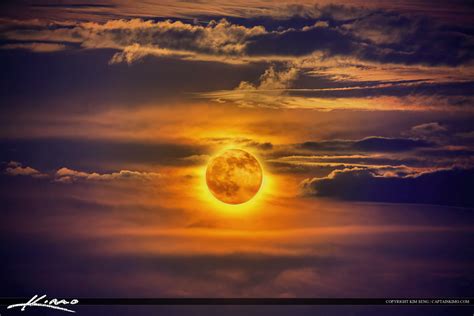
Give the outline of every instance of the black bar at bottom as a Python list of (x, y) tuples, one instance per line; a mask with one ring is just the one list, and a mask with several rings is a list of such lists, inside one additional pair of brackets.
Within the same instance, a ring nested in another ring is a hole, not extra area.
[[(387, 305), (385, 306), (395, 305), (474, 305), (474, 298), (64, 298), (69, 302), (73, 299), (78, 299), (78, 305)], [(19, 304), (28, 302), (31, 298), (0, 298), (0, 305), (6, 305)]]

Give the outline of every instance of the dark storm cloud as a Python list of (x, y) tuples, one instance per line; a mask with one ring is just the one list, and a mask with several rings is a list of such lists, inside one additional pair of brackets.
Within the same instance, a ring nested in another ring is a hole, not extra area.
[(314, 178), (303, 183), (303, 187), (307, 194), (322, 197), (331, 197), (346, 200), (366, 201), (400, 203), (414, 203), (433, 204), (474, 207), (474, 197), (471, 192), (474, 185), (474, 169), (463, 169), (459, 168), (445, 169), (422, 173), (415, 175), (378, 175), (369, 169), (362, 170), (356, 168), (336, 171), (324, 178)]

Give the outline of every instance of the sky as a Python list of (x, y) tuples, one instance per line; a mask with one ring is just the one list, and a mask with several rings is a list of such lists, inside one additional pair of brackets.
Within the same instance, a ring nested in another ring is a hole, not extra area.
[[(24, 1), (0, 3), (0, 182), (2, 267), (7, 274), (0, 288), (0, 297), (30, 296), (38, 291), (54, 296), (87, 297), (468, 297), (474, 292), (472, 240), (474, 236), (474, 77), (474, 6), (468, 1), (278, 1), (250, 0), (220, 1)], [(258, 158), (263, 170), (263, 186), (252, 200), (241, 205), (227, 205), (213, 198), (206, 185), (205, 172), (209, 159), (228, 148), (243, 149)]]

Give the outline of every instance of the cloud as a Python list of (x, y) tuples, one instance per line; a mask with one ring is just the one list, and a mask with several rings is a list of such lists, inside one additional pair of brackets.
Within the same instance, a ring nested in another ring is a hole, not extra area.
[[(322, 85), (316, 80), (317, 76), (308, 73), (308, 69), (315, 66), (301, 64), (293, 64), (291, 74), (295, 74), (288, 78), (276, 78), (272, 81), (274, 89), (265, 89), (258, 84), (254, 84), (244, 81), (236, 89), (199, 93), (200, 97), (214, 100), (220, 103), (231, 103), (241, 106), (280, 108), (297, 108), (327, 111), (346, 109), (353, 110), (388, 111), (392, 110), (407, 111), (441, 110), (448, 111), (469, 111), (474, 99), (470, 92), (474, 82), (461, 80), (449, 82), (441, 78), (430, 80), (425, 79), (390, 81), (353, 81), (351, 77), (339, 78), (334, 72), (344, 72), (343, 66), (337, 66), (329, 77), (322, 72), (318, 74), (320, 81), (323, 77), (329, 87), (315, 88), (300, 87), (314, 80), (316, 85)], [(388, 72), (389, 67), (381, 72)]]
[(122, 50), (125, 58), (120, 58), (121, 54), (116, 56), (111, 62), (125, 61), (129, 62), (134, 58), (141, 58), (145, 55), (151, 54), (160, 56), (165, 55), (186, 56), (193, 54), (238, 56), (242, 54), (249, 38), (265, 32), (262, 26), (248, 27), (232, 24), (224, 19), (217, 21), (211, 21), (204, 26), (169, 20), (155, 22), (151, 20), (131, 19), (129, 20), (110, 20), (104, 23), (88, 22), (78, 23), (73, 26), (48, 28), (50, 25), (45, 23), (44, 28), (28, 29), (9, 29), (2, 34), (5, 38), (24, 41), (53, 41), (71, 43), (78, 43), (81, 47), (86, 49), (107, 48)]
[(267, 163), (271, 164), (275, 169), (281, 172), (303, 172), (308, 174), (317, 172), (323, 176), (334, 170), (351, 168), (372, 169), (376, 169), (380, 172), (396, 172), (411, 173), (418, 168), (421, 170), (430, 166), (430, 162), (425, 158), (419, 158), (411, 156), (402, 156), (390, 154), (380, 154), (361, 155), (356, 154), (340, 155), (301, 155), (285, 156), (276, 158), (268, 159)]
[(110, 170), (102, 169), (105, 163), (109, 165), (119, 166), (125, 169), (132, 165), (181, 165), (186, 164), (180, 158), (207, 153), (207, 148), (198, 144), (161, 143), (141, 141), (119, 141), (103, 139), (91, 140), (64, 138), (44, 138), (40, 139), (5, 140), (0, 142), (0, 159), (4, 161), (20, 161), (26, 164), (33, 164), (41, 170), (56, 170), (64, 166), (68, 166), (105, 173)]
[(359, 140), (339, 140), (317, 141), (310, 141), (295, 145), (303, 149), (318, 151), (353, 151), (376, 152), (401, 152), (421, 148), (431, 147), (435, 144), (420, 139), (412, 138), (395, 138), (374, 136), (370, 136)]
[(110, 65), (115, 64), (126, 63), (130, 65), (150, 55), (160, 57), (166, 56), (171, 57), (190, 57), (194, 54), (187, 52), (182, 52), (159, 48), (157, 47), (152, 48), (148, 47), (144, 47), (136, 43), (129, 46), (124, 47), (122, 51), (114, 54), (109, 62)]
[(67, 47), (66, 45), (54, 43), (49, 43), (34, 42), (30, 43), (24, 43), (8, 44), (1, 46), (0, 45), (0, 49), (6, 49), (4, 50), (15, 49), (20, 49), (29, 50), (35, 52), (53, 52), (65, 50)]
[(433, 122), (429, 123), (426, 123), (418, 125), (412, 127), (411, 130), (414, 134), (427, 135), (439, 133), (448, 131), (447, 130), (447, 128), (438, 122)]
[[(472, 29), (417, 15), (410, 15), (399, 12), (342, 6), (282, 6), (277, 10), (268, 10), (259, 17), (230, 17), (218, 20), (214, 17), (199, 17), (191, 22), (187, 19), (111, 19), (98, 22), (35, 20), (5, 20), (0, 35), (3, 40), (3, 50), (22, 48), (37, 52), (46, 52), (70, 49), (88, 51), (102, 49), (108, 54), (107, 62), (118, 70), (121, 63), (132, 65), (148, 56), (192, 62), (200, 61), (251, 66), (268, 66), (267, 70), (255, 81), (239, 78), (240, 84), (217, 90), (195, 89), (187, 95), (196, 95), (222, 103), (232, 103), (243, 107), (306, 108), (327, 111), (340, 109), (373, 110), (424, 110), (434, 108), (448, 110), (455, 109), (466, 110), (472, 103), (472, 46), (474, 33)], [(111, 95), (123, 94), (131, 89), (124, 89)], [(329, 82), (328, 86), (320, 84), (323, 78)], [(146, 94), (132, 93), (136, 99)], [(173, 91), (170, 95), (183, 97), (183, 93), (178, 94)]]
[(474, 139), (474, 131), (468, 131), (470, 132), (459, 133), (456, 135), (462, 138), (469, 139)]
[(117, 172), (100, 174), (95, 172), (91, 173), (84, 172), (78, 171), (63, 167), (56, 171), (55, 176), (55, 181), (63, 183), (69, 183), (81, 180), (102, 181), (125, 180), (139, 180), (146, 181), (161, 177), (161, 174), (153, 172), (144, 172), (125, 170), (121, 170)]
[(305, 195), (320, 197), (328, 197), (346, 200), (401, 203), (411, 203), (434, 204), (470, 207), (474, 207), (474, 197), (470, 189), (474, 186), (474, 169), (465, 169), (454, 167), (449, 169), (442, 169), (414, 174), (400, 173), (388, 173), (380, 174), (375, 170), (355, 168), (334, 171), (326, 177), (320, 178), (307, 179), (302, 182), (302, 188)]
[(9, 41), (75, 43), (86, 49), (97, 48), (111, 48), (123, 51), (128, 58), (115, 58), (115, 62), (122, 60), (128, 62), (131, 57), (138, 58), (149, 54), (158, 56), (171, 54), (181, 58), (188, 58), (190, 54), (197, 54), (192, 58), (203, 59), (215, 58), (220, 55), (219, 61), (228, 62), (237, 57), (246, 62), (256, 59), (262, 60), (306, 57), (316, 53), (321, 54), (326, 58), (341, 56), (354, 57), (359, 60), (383, 63), (434, 65), (456, 65), (467, 64), (473, 59), (472, 44), (473, 32), (471, 28), (448, 24), (419, 15), (410, 15), (392, 11), (329, 5), (327, 6), (280, 6), (279, 11), (287, 10), (282, 17), (274, 14), (279, 10), (269, 10), (258, 20), (253, 17), (221, 19), (217, 21), (211, 17), (205, 22), (196, 21), (189, 23), (184, 20), (153, 20), (131, 19), (108, 20), (104, 23), (94, 22), (70, 22), (67, 26), (59, 22), (31, 21), (29, 27), (27, 22), (15, 20), (6, 21), (2, 36)]
[(18, 162), (14, 161), (10, 161), (7, 165), (7, 167), (5, 170), (5, 174), (12, 176), (30, 176), (35, 178), (39, 178), (48, 177), (48, 175), (44, 174), (37, 170), (31, 167), (27, 166), (22, 166), (22, 164)]
[(267, 68), (255, 84), (247, 81), (241, 81), (235, 89), (231, 90), (199, 94), (199, 97), (210, 98), (218, 102), (234, 102), (242, 107), (271, 107), (269, 108), (281, 107), (281, 102), (285, 97), (286, 91), (296, 79), (299, 72), (298, 68), (291, 64), (287, 64), (278, 68), (274, 64)]
[(257, 141), (249, 138), (241, 137), (215, 137), (211, 138), (208, 138), (205, 140), (215, 146), (216, 145), (220, 147), (224, 146), (225, 147), (233, 146), (240, 147), (246, 147), (260, 150), (264, 151), (268, 151), (273, 150), (274, 146), (271, 142), (265, 141)]
[[(24, 130), (14, 129), (19, 120), (44, 117), (55, 119), (55, 124), (49, 126), (55, 130), (59, 122), (56, 118), (61, 115), (69, 117), (66, 121), (75, 121), (83, 115), (90, 122), (95, 121), (95, 114), (133, 108), (139, 111), (150, 105), (154, 108), (179, 103), (180, 107), (196, 102), (193, 92), (225, 89), (237, 86), (240, 81), (257, 78), (267, 66), (258, 64), (246, 65), (233, 65), (222, 63), (177, 59), (172, 56), (160, 58), (131, 59), (127, 61), (125, 56), (122, 64), (107, 65), (119, 51), (108, 49), (99, 49), (95, 50), (70, 50), (66, 52), (38, 53), (21, 50), (0, 50), (0, 68), (4, 70), (0, 74), (0, 79), (6, 83), (0, 87), (3, 104), (16, 104), (16, 107), (29, 108), (28, 115), (16, 116), (14, 121), (8, 117), (13, 117), (15, 110), (3, 105), (0, 118), (3, 131), (10, 124), (15, 139)], [(18, 93), (19, 86), (27, 89), (29, 93)], [(73, 130), (75, 135), (84, 132), (82, 128)], [(65, 66), (70, 76), (64, 77)], [(70, 111), (74, 111), (78, 114), (70, 117)], [(30, 128), (34, 123), (25, 123)], [(131, 62), (134, 66), (127, 66), (127, 62)], [(39, 76), (30, 76), (36, 72)], [(49, 80), (41, 80), (46, 76)], [(207, 76), (210, 72), (214, 76)]]
[(418, 139), (402, 138), (375, 137), (368, 137), (353, 143), (352, 146), (354, 149), (359, 150), (371, 152), (373, 151), (392, 152), (407, 151), (412, 150), (418, 148), (428, 147), (432, 147), (434, 145), (426, 141)]
[(29, 176), (35, 178), (54, 178), (54, 182), (69, 183), (82, 180), (99, 181), (128, 180), (136, 180), (147, 181), (162, 177), (161, 173), (151, 172), (145, 172), (126, 170), (121, 170), (116, 172), (108, 173), (87, 172), (79, 171), (64, 167), (59, 169), (51, 175), (43, 173), (38, 170), (28, 166), (24, 166), (20, 163), (15, 161), (10, 161), (7, 165), (4, 172), (6, 175), (15, 176)]
[[(449, 168), (454, 165), (464, 168), (470, 168), (474, 165), (472, 145), (469, 140), (452, 134), (448, 132), (434, 133), (414, 134), (410, 129), (408, 133), (402, 132), (401, 135), (411, 135), (407, 137), (393, 137), (371, 136), (360, 139), (335, 139), (311, 141), (299, 143), (275, 145), (272, 150), (267, 153), (263, 152), (266, 161), (276, 173), (310, 173), (318, 177), (323, 177), (335, 170), (355, 168), (392, 172), (400, 172), (394, 169), (401, 169), (404, 174), (415, 174), (441, 168)], [(423, 130), (444, 130), (435, 125), (429, 123), (414, 125)]]
[(249, 55), (263, 56), (267, 55), (288, 56), (302, 56), (309, 55), (315, 52), (319, 51), (323, 52), (329, 56), (336, 55), (348, 55), (352, 52), (355, 52), (357, 48), (349, 36), (346, 36), (336, 29), (332, 28), (326, 28), (313, 26), (302, 29), (291, 29), (280, 32), (274, 32), (257, 35), (254, 39), (248, 46), (247, 51)]
[[(459, 127), (450, 126), (449, 130), (447, 123), (433, 122), (427, 122), (429, 123), (424, 123), (413, 126), (408, 130), (401, 133), (403, 135), (413, 138), (424, 140), (428, 142), (448, 145), (453, 143), (454, 139), (457, 138), (450, 130), (454, 129), (455, 131)], [(456, 141), (458, 145), (463, 142)], [(450, 147), (451, 150), (455, 149), (455, 147)], [(456, 148), (459, 150), (460, 148)]]
[(180, 159), (191, 164), (201, 165), (205, 164), (209, 159), (211, 157), (208, 155), (202, 154), (200, 155), (193, 155), (186, 157)]
[[(455, 97), (459, 96), (467, 98), (472, 96), (470, 90), (474, 87), (474, 83), (470, 81), (433, 82), (429, 80), (400, 80), (396, 82), (386, 82), (382, 81), (376, 82), (352, 82), (347, 79), (347, 86), (310, 89), (289, 89), (292, 95), (311, 97), (328, 98), (349, 98), (354, 97), (359, 98), (368, 97), (387, 96), (404, 97), (413, 95), (422, 96), (431, 96), (436, 95), (436, 97)], [(412, 91), (416, 88), (416, 94)]]
[(335, 170), (354, 168), (374, 170), (393, 173), (414, 174), (438, 168), (448, 168), (454, 165), (469, 167), (474, 165), (472, 158), (472, 151), (470, 146), (446, 146), (442, 139), (435, 138), (370, 136), (360, 139), (351, 140), (347, 139), (336, 139), (312, 141), (283, 145), (276, 145), (269, 153), (263, 153), (267, 162), (276, 173), (310, 173), (318, 177), (323, 177)]
[(423, 18), (405, 15), (393, 12), (358, 9), (361, 16), (353, 20), (348, 20), (341, 23), (331, 15), (325, 16), (325, 21), (330, 27), (307, 26), (300, 28), (289, 28), (283, 31), (275, 31), (257, 35), (246, 48), (249, 55), (305, 56), (317, 52), (323, 53), (326, 57), (341, 56), (356, 56), (360, 60), (402, 64), (449, 65), (457, 65), (467, 63), (472, 60), (472, 30), (459, 28), (455, 30), (445, 25)]
[(472, 9), (468, 2), (462, 1), (456, 1), (455, 5), (450, 5), (448, 10), (444, 9), (447, 4), (439, 3), (436, 7), (425, 1), (405, 1), (394, 4), (383, 1), (372, 2), (362, 1), (344, 1), (340, 0), (320, 1), (325, 4), (315, 4), (315, 0), (307, 0), (293, 1), (287, 0), (272, 2), (265, 0), (236, 0), (231, 2), (218, 0), (196, 2), (191, 5), (188, 1), (164, 0), (155, 0), (131, 4), (127, 2), (105, 0), (98, 4), (92, 4), (85, 1), (73, 4), (43, 3), (33, 5), (29, 2), (17, 2), (5, 6), (5, 16), (23, 17), (33, 15), (58, 20), (67, 18), (72, 19), (101, 21), (105, 18), (113, 17), (148, 16), (159, 18), (167, 17), (192, 18), (206, 20), (220, 16), (224, 16), (238, 20), (243, 18), (267, 22), (270, 26), (273, 20), (289, 20), (304, 21), (308, 19), (323, 18), (331, 18), (335, 21), (343, 21), (359, 19), (367, 15), (367, 11), (399, 11), (414, 14), (422, 12), (426, 15), (449, 21), (454, 21), (460, 24), (468, 22)]
[(298, 69), (292, 66), (288, 66), (281, 70), (276, 70), (274, 65), (272, 65), (260, 76), (258, 84), (255, 85), (246, 81), (242, 81), (236, 89), (237, 90), (282, 90), (288, 88), (290, 85), (296, 78), (298, 74)]

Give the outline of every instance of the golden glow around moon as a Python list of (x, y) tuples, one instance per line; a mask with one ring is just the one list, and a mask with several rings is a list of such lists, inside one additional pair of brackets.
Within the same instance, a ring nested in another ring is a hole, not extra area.
[(206, 183), (212, 195), (222, 202), (229, 204), (240, 204), (248, 201), (256, 195), (260, 188), (262, 183), (262, 169), (256, 158), (246, 151), (238, 149), (230, 149), (213, 158), (208, 164), (206, 172)]

